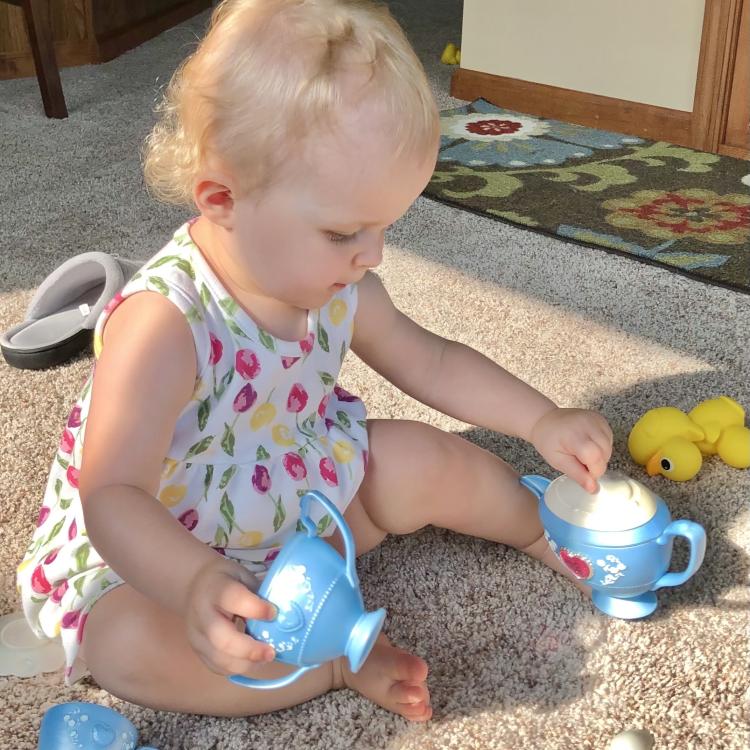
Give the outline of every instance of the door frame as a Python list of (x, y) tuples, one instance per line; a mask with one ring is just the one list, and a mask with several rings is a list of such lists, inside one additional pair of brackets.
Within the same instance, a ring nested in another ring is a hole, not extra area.
[[(743, 0), (705, 0), (705, 7), (693, 110), (691, 121), (691, 142), (694, 148), (715, 153), (719, 151), (724, 139), (729, 111), (732, 80), (736, 57)], [(750, 1), (744, 3), (745, 12), (750, 12)]]

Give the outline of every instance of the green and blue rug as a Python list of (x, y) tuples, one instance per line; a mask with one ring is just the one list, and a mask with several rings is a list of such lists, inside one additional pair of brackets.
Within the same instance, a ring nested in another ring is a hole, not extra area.
[(750, 293), (750, 162), (673, 145), (513, 112), (479, 99), (471, 104), (441, 113), (442, 139), (436, 170), (425, 192), (428, 197), (470, 211), (578, 243), (633, 257), (711, 283)]

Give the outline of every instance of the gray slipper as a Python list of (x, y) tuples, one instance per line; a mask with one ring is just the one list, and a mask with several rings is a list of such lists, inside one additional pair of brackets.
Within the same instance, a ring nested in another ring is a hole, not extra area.
[(0, 336), (0, 348), (7, 364), (22, 369), (41, 369), (61, 364), (87, 348), (91, 343), (97, 319), (106, 305), (143, 264), (135, 261), (114, 257), (102, 252), (87, 252), (69, 259), (52, 272), (41, 284), (31, 301), (24, 321), (12, 327)]

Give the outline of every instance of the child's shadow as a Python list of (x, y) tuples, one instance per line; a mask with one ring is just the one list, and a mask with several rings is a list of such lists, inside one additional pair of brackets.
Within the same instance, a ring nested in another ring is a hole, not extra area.
[[(737, 594), (745, 585), (750, 568), (748, 553), (729, 537), (745, 508), (750, 472), (731, 469), (715, 457), (706, 459), (696, 479), (678, 484), (660, 477), (650, 477), (630, 459), (625, 443), (633, 423), (650, 407), (672, 404), (686, 411), (702, 399), (723, 393), (720, 374), (697, 373), (645, 383), (586, 405), (604, 412), (613, 427), (616, 447), (609, 467), (633, 477), (664, 498), (674, 520), (684, 518), (700, 523), (707, 533), (707, 549), (701, 569), (682, 586), (658, 590), (659, 608), (648, 619), (627, 623), (600, 613), (571, 586), (546, 567), (511, 548), (432, 528), (411, 536), (393, 537), (359, 562), (366, 601), (388, 608), (387, 630), (396, 643), (424, 657), (430, 665), (429, 681), (437, 718), (465, 715), (487, 707), (506, 709), (525, 703), (545, 712), (578, 699), (604, 677), (589, 673), (586, 666), (592, 651), (604, 643), (613, 627), (627, 627), (662, 630), (664, 621), (680, 609), (700, 607), (713, 615), (750, 608)], [(556, 476), (529, 444), (483, 429), (470, 429), (461, 436), (508, 460), (520, 472)], [(690, 549), (685, 539), (675, 539), (670, 571), (685, 569)], [(742, 401), (742, 394), (726, 392)]]
[(546, 712), (560, 704), (571, 702), (594, 687), (584, 670), (589, 652), (605, 639), (608, 626), (604, 616), (595, 616), (593, 608), (574, 587), (561, 580), (553, 571), (512, 548), (430, 527), (414, 535), (391, 538), (359, 562), (363, 591), (368, 608), (384, 605), (388, 612), (385, 630), (395, 644), (426, 659), (430, 669), (428, 680), (436, 720), (466, 716), (488, 707), (510, 710), (517, 705), (533, 705)]

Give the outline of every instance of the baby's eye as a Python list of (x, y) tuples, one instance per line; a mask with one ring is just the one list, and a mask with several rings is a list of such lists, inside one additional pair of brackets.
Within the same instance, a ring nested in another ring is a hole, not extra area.
[(336, 243), (341, 243), (346, 242), (354, 238), (357, 233), (349, 234), (348, 235), (335, 232), (328, 232), (327, 234), (330, 241)]
[[(336, 243), (342, 243), (353, 240), (359, 233), (359, 231), (349, 234), (345, 234), (328, 230), (326, 233), (328, 237), (329, 241)], [(393, 225), (388, 225), (383, 231), (387, 231), (391, 229)]]

